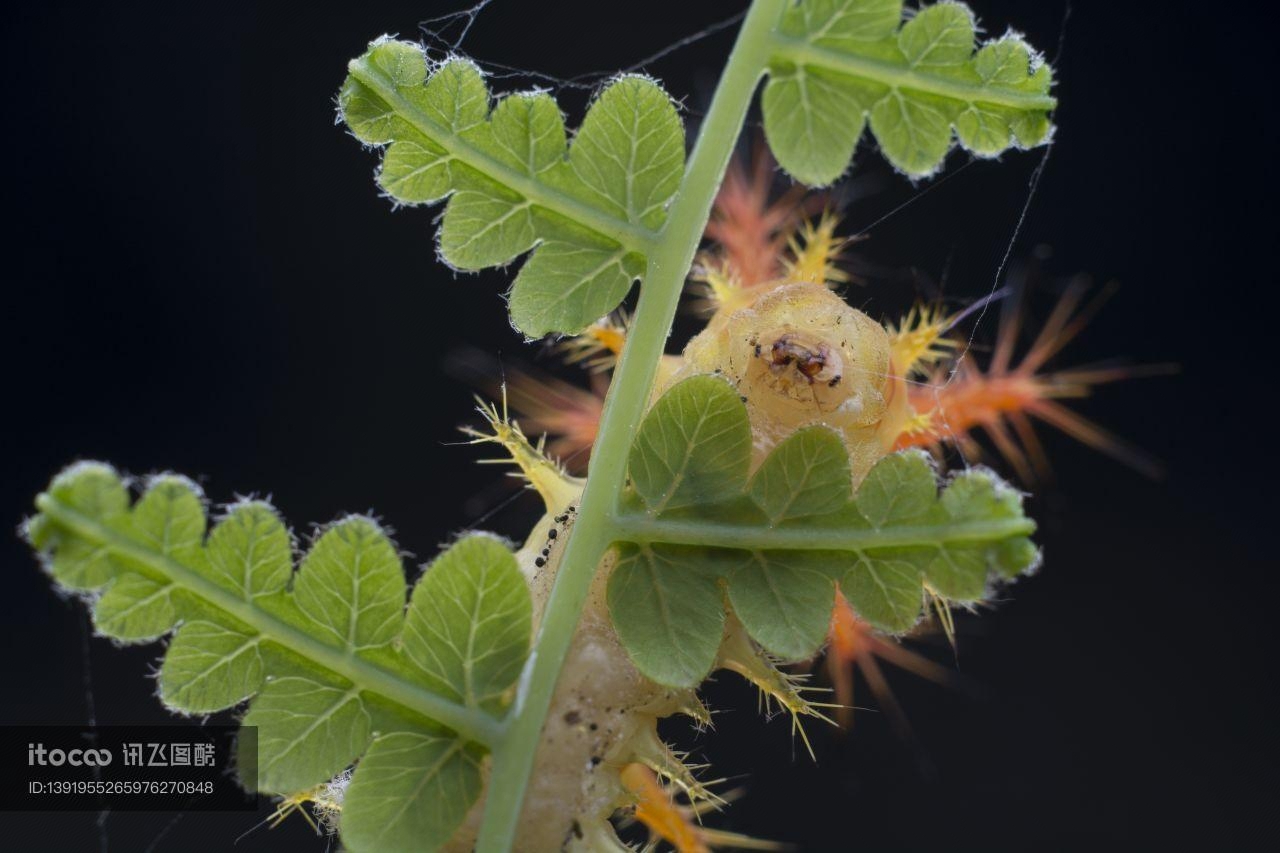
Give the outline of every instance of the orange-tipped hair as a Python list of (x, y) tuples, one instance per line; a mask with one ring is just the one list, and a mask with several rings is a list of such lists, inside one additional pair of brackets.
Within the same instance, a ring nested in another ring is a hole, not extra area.
[(1049, 475), (1049, 461), (1032, 425), (1032, 419), (1039, 420), (1151, 477), (1159, 476), (1162, 467), (1149, 455), (1062, 404), (1060, 400), (1088, 396), (1096, 386), (1124, 379), (1172, 372), (1173, 366), (1083, 368), (1044, 373), (1044, 366), (1080, 333), (1115, 289), (1111, 285), (1081, 308), (1087, 283), (1078, 280), (1065, 292), (1020, 362), (1014, 364), (1014, 354), (1023, 316), (1022, 306), (1008, 303), (1002, 317), (993, 354), (986, 368), (981, 370), (970, 355), (958, 360), (948, 381), (942, 369), (935, 372), (933, 383), (913, 385), (908, 392), (912, 408), (921, 415), (915, 427), (899, 436), (895, 449), (955, 444), (970, 458), (982, 455), (973, 433), (982, 431), (1025, 483)]
[(675, 802), (670, 793), (660, 783), (655, 773), (643, 764), (633, 762), (622, 769), (620, 776), (623, 785), (636, 801), (635, 818), (647, 828), (652, 836), (670, 843), (678, 853), (710, 853), (710, 849), (700, 836), (696, 825)]
[(855, 670), (862, 673), (875, 699), (893, 727), (903, 737), (910, 738), (910, 727), (879, 665), (882, 660), (934, 682), (942, 684), (954, 684), (957, 678), (956, 673), (889, 639), (885, 639), (857, 615), (843, 594), (837, 590), (836, 601), (832, 614), (826, 658), (826, 666), (838, 706), (836, 719), (843, 728), (848, 728), (853, 724)]
[(631, 315), (624, 309), (619, 307), (615, 312), (588, 326), (583, 332), (568, 338), (557, 345), (556, 349), (562, 353), (566, 364), (578, 364), (591, 373), (601, 373), (610, 371), (614, 368), (625, 344)]
[(776, 199), (772, 198), (776, 164), (766, 146), (758, 145), (748, 164), (742, 156), (735, 156), (730, 163), (704, 233), (714, 246), (698, 255), (692, 279), (702, 283), (702, 297), (691, 306), (702, 314), (749, 305), (756, 288), (775, 283), (787, 275), (788, 244), (795, 240), (800, 222), (824, 208), (825, 196), (820, 193), (806, 193), (801, 186), (792, 187)]
[(783, 261), (791, 232), (801, 219), (822, 207), (823, 200), (819, 194), (806, 195), (805, 189), (797, 184), (775, 200), (771, 200), (776, 164), (766, 147), (758, 145), (748, 164), (741, 156), (733, 157), (715, 201), (704, 235), (719, 246), (719, 253), (742, 286), (749, 287), (778, 278), (784, 272)]
[(635, 803), (634, 818), (648, 829), (652, 841), (662, 840), (671, 845), (677, 853), (709, 853), (717, 849), (777, 851), (788, 849), (787, 845), (702, 826), (700, 819), (707, 805), (691, 806), (678, 803), (669, 787), (663, 785), (654, 771), (642, 763), (632, 763), (625, 766), (620, 773), (620, 781)]

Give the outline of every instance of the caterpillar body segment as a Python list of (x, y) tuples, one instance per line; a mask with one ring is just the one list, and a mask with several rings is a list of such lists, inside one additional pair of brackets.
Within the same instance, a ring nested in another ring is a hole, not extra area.
[[(611, 814), (635, 806), (635, 796), (622, 781), (622, 770), (633, 763), (648, 768), (695, 800), (712, 798), (689, 766), (659, 739), (657, 720), (682, 712), (704, 725), (711, 718), (693, 691), (662, 686), (646, 679), (635, 668), (613, 629), (606, 601), (606, 585), (615, 557), (610, 551), (596, 573), (552, 701), (520, 820), (518, 853), (543, 853), (567, 848), (584, 851), (624, 850), (607, 822)], [(493, 441), (503, 446), (522, 475), (543, 498), (546, 511), (516, 555), (531, 592), (535, 624), (540, 619), (558, 572), (565, 542), (572, 531), (583, 483), (563, 472), (504, 415), (491, 407), (483, 409)], [(479, 827), (482, 800), (446, 850), (469, 851)], [(476, 441), (490, 440), (481, 434)]]

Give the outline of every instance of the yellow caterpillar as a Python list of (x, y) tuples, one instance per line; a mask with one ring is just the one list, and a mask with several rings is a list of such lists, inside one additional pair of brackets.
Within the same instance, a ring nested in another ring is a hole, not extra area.
[[(740, 167), (730, 172), (708, 231), (722, 241), (700, 259), (709, 315), (706, 327), (689, 341), (681, 356), (665, 356), (652, 399), (681, 379), (697, 374), (717, 373), (731, 381), (747, 406), (757, 466), (776, 444), (803, 426), (822, 424), (838, 430), (850, 455), (854, 489), (876, 461), (895, 449), (966, 439), (971, 428), (999, 429), (999, 419), (1048, 406), (1055, 382), (1034, 372), (1079, 324), (1067, 324), (1074, 302), (1049, 327), (1025, 362), (1031, 368), (1015, 377), (1025, 396), (1002, 409), (1009, 392), (996, 376), (969, 368), (946, 386), (921, 389), (912, 379), (936, 373), (958, 346), (945, 335), (953, 323), (938, 310), (915, 308), (899, 325), (886, 328), (847, 303), (830, 288), (848, 277), (835, 266), (842, 244), (834, 235), (835, 218), (825, 214), (815, 225), (757, 208), (768, 193), (748, 187)], [(607, 554), (598, 569), (552, 701), (520, 819), (517, 852), (605, 853), (627, 850), (611, 822), (620, 814), (646, 826), (652, 840), (666, 842), (679, 853), (704, 853), (715, 847), (774, 849), (775, 844), (702, 827), (701, 815), (723, 803), (658, 736), (658, 719), (681, 713), (704, 725), (711, 721), (694, 690), (675, 690), (651, 682), (636, 670), (614, 631), (604, 594), (615, 556)], [(470, 431), (475, 443), (496, 443), (542, 499), (546, 511), (516, 555), (531, 592), (535, 627), (553, 586), (584, 484), (534, 443), (506, 413), (507, 386), (502, 387), (503, 409), (481, 405), (489, 430)], [(553, 387), (516, 368), (509, 391), (530, 425), (555, 437), (558, 455), (576, 460), (589, 450), (605, 382), (589, 393), (559, 383)], [(849, 666), (874, 667), (875, 654), (932, 678), (938, 667), (879, 637), (837, 596), (829, 651), (839, 702), (851, 702)], [(806, 700), (798, 678), (778, 669), (730, 615), (716, 666), (744, 675), (797, 720), (804, 716), (826, 719), (824, 708), (845, 709)], [(610, 370), (626, 341), (626, 318), (607, 318), (563, 346), (568, 361), (582, 363), (598, 377)], [(445, 849), (462, 853), (474, 847), (484, 803), (482, 797)], [(341, 792), (328, 787), (322, 798), (303, 796), (331, 811), (341, 808)], [(950, 633), (950, 614), (944, 602), (935, 601), (941, 624)], [(733, 222), (757, 240), (733, 239)], [(774, 232), (795, 227), (788, 240)], [(960, 431), (943, 429), (952, 419)]]

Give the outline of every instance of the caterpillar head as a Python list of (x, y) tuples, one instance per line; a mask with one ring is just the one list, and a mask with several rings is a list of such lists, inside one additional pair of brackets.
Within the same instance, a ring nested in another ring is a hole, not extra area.
[(783, 285), (767, 292), (748, 307), (737, 310), (692, 339), (685, 350), (685, 363), (677, 378), (696, 373), (719, 372), (734, 382), (746, 403), (751, 420), (757, 462), (771, 448), (802, 425), (825, 424), (842, 433), (849, 448), (857, 480), (884, 450), (876, 432), (888, 411), (890, 356), (888, 335), (882, 327), (821, 284), (804, 282)]

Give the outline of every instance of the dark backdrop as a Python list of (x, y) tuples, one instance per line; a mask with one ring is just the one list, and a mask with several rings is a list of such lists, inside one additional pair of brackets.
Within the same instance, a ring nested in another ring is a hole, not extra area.
[[(1057, 144), (1012, 256), (1019, 263), (1049, 245), (1048, 278), (1082, 271), (1124, 286), (1063, 361), (1179, 361), (1181, 376), (1113, 386), (1078, 408), (1167, 462), (1168, 477), (1151, 481), (1057, 434), (1045, 438), (1058, 475), (1033, 501), (1048, 562), (981, 619), (962, 618), (959, 665), (979, 690), (958, 693), (894, 672), (891, 681), (915, 729), (911, 743), (894, 735), (884, 714), (863, 713), (849, 737), (815, 728), (816, 768), (791, 739), (785, 721), (761, 722), (750, 690), (725, 676), (710, 688), (719, 730), (687, 742), (748, 790), (722, 825), (797, 842), (803, 850), (1243, 849), (1254, 846), (1273, 771), (1270, 639), (1274, 444), (1274, 128), (1261, 21), (1199, 3), (1077, 3), (1061, 54)], [(434, 260), (432, 210), (392, 211), (371, 183), (376, 159), (334, 125), (333, 98), (348, 59), (382, 31), (413, 37), (419, 20), (455, 6), (419, 0), (335, 5), (34, 3), (7, 13), (2, 324), (7, 411), (0, 423), (4, 468), (0, 523), (12, 531), (50, 475), (75, 458), (104, 458), (133, 473), (170, 469), (198, 476), (214, 500), (268, 492), (297, 527), (375, 507), (419, 561), (504, 496), (497, 469), (475, 467), (472, 449), (445, 446), (469, 415), (471, 389), (441, 374), (443, 357), (466, 343), (522, 361), (538, 357), (509, 330), (500, 296), (509, 275), (454, 276)], [(87, 636), (83, 609), (56, 597), (15, 535), (0, 538), (5, 587), (0, 597), (0, 722), (164, 721), (148, 676), (157, 648), (119, 650)], [(1039, 151), (974, 165), (876, 227), (857, 253), (879, 270), (852, 298), (874, 313), (894, 310), (939, 281), (956, 297), (986, 294), (1013, 230)], [(498, 2), (477, 19), (464, 48), (476, 57), (566, 76), (627, 65), (742, 8), (742, 3)], [(95, 815), (0, 815), (11, 850), (99, 850)], [(727, 31), (650, 66), (694, 113), (705, 104), (732, 35)], [(993, 34), (1013, 23), (1052, 54), (1065, 1), (975, 0)], [(155, 851), (226, 850), (253, 821), (246, 815), (188, 815), (170, 826)], [(874, 221), (917, 191), (867, 153), (856, 171), (871, 189), (847, 209), (851, 229)], [(170, 816), (112, 814), (103, 829), (111, 850), (146, 850)], [(280, 829), (251, 832), (236, 850), (325, 850), (296, 817)], [(534, 508), (518, 502), (486, 523), (516, 535)]]

